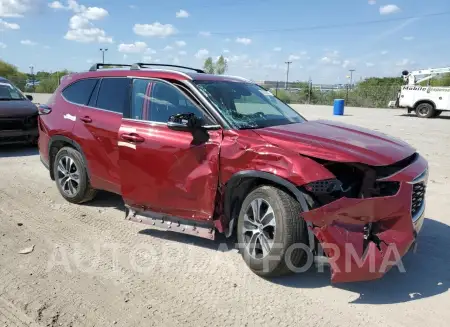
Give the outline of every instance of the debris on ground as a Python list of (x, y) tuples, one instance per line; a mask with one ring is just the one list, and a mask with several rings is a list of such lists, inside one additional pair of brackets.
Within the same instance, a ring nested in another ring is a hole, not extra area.
[(19, 250), (19, 254), (28, 254), (34, 251), (35, 245), (33, 245), (31, 246), (26, 248), (20, 251)]

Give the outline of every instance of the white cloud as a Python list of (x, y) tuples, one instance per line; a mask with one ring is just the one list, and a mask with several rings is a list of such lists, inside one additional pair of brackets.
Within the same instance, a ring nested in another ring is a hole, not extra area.
[(128, 56), (129, 55), (125, 54), (124, 53), (123, 58), (124, 61), (127, 60)]
[(138, 42), (136, 42), (129, 44), (125, 44), (123, 43), (118, 45), (118, 51), (124, 53), (136, 54), (137, 53), (144, 53), (147, 49), (148, 48), (146, 43), (137, 41)]
[(372, 67), (376, 64), (370, 62), (366, 62), (365, 65), (368, 67)]
[(112, 37), (107, 36), (105, 31), (99, 28), (91, 27), (92, 28), (76, 29), (71, 29), (65, 34), (64, 38), (68, 40), (75, 41), (83, 43), (90, 43), (94, 42), (103, 43), (113, 43)]
[(183, 56), (187, 54), (187, 52), (183, 50), (181, 51), (179, 51), (178, 54)]
[(19, 42), (23, 45), (32, 46), (37, 44), (37, 43), (30, 40), (23, 40)]
[(293, 61), (301, 59), (300, 58), (300, 56), (291, 54), (288, 58), (289, 61)]
[(223, 52), (224, 53), (228, 53), (231, 52), (227, 49), (224, 49)]
[(198, 35), (207, 37), (211, 36), (211, 33), (207, 31), (202, 31), (198, 33), (200, 34)]
[(181, 40), (180, 41), (176, 41), (175, 43), (178, 47), (182, 47), (186, 46), (186, 42)]
[(162, 37), (162, 38), (175, 34), (177, 31), (172, 24), (162, 24), (158, 22), (156, 22), (152, 24), (135, 24), (133, 28), (134, 33), (138, 35), (144, 36), (155, 37)]
[(133, 10), (138, 8), (137, 7), (136, 5), (135, 5), (129, 5), (129, 8)]
[(32, 5), (35, 5), (36, 0), (0, 0), (0, 17), (23, 17), (24, 14), (31, 9)]
[(402, 38), (404, 39), (402, 40), (409, 41), (414, 40), (414, 37), (412, 36), (406, 36)]
[(173, 49), (173, 47), (169, 45), (166, 46), (166, 48), (165, 46), (163, 50), (165, 51), (169, 51)]
[(400, 9), (397, 5), (391, 4), (387, 4), (389, 5), (381, 6), (379, 10), (379, 11), (381, 15), (386, 15), (396, 13), (400, 11)]
[(368, 0), (368, 4), (371, 5), (375, 5), (376, 4), (376, 0)]
[(195, 55), (195, 57), (199, 59), (203, 59), (209, 55), (209, 51), (206, 49), (200, 49)]
[(152, 62), (152, 56), (143, 56), (143, 62), (148, 62), (146, 63)]
[(383, 50), (382, 52), (381, 50), (381, 55), (385, 55), (389, 53), (387, 50)]
[(245, 45), (249, 45), (252, 41), (251, 39), (243, 37), (244, 38), (239, 37), (234, 40), (238, 43), (240, 43)]
[(180, 9), (176, 14), (176, 18), (185, 18), (189, 17), (189, 13), (186, 11), (182, 9)]
[(282, 50), (282, 48), (280, 47), (276, 47), (272, 50), (278, 52)]
[(112, 37), (106, 35), (105, 31), (95, 26), (91, 21), (97, 21), (103, 19), (109, 15), (108, 11), (106, 9), (98, 7), (88, 7), (81, 5), (75, 0), (67, 0), (67, 6), (65, 6), (59, 1), (54, 1), (49, 4), (50, 7), (56, 10), (69, 10), (75, 13), (69, 20), (69, 29), (65, 35), (64, 38), (68, 40), (85, 43), (97, 42), (100, 43), (113, 43)]
[(150, 48), (147, 48), (145, 52), (145, 54), (156, 54), (156, 51)]
[(1, 31), (5, 29), (9, 29), (16, 30), (20, 29), (20, 26), (18, 24), (14, 23), (9, 23), (0, 18), (0, 31)]
[(349, 67), (351, 63), (349, 60), (344, 60), (342, 64), (342, 67), (345, 68)]
[(54, 1), (50, 3), (49, 2), (48, 6), (53, 9), (66, 9), (66, 7), (59, 1)]
[(225, 41), (226, 42), (230, 42), (232, 40), (230, 38), (226, 38)]
[(415, 62), (409, 59), (405, 58), (395, 64), (398, 66), (402, 66), (405, 67), (415, 64)]
[(7, 46), (5, 43), (1, 42), (0, 43), (0, 49), (5, 49)]

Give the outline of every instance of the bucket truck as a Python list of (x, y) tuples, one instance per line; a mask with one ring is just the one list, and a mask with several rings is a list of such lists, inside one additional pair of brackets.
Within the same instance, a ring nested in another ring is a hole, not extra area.
[(439, 116), (444, 111), (450, 111), (450, 87), (441, 87), (423, 86), (419, 84), (441, 74), (446, 74), (450, 73), (450, 67), (446, 67), (444, 68), (439, 68), (420, 70), (409, 72), (405, 70), (401, 73), (405, 82), (397, 96), (397, 100), (389, 102), (389, 107), (407, 108), (408, 113), (415, 112), (417, 117), (424, 118), (431, 118)]

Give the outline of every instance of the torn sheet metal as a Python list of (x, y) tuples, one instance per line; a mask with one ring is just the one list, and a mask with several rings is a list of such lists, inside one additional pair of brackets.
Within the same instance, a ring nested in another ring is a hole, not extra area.
[[(301, 214), (305, 220), (313, 224), (312, 231), (320, 242), (323, 249), (329, 260), (331, 266), (333, 283), (346, 282), (351, 282), (381, 278), (400, 258), (404, 256), (414, 243), (416, 235), (422, 226), (424, 215), (423, 209), (413, 223), (411, 212), (412, 194), (413, 185), (409, 183), (413, 181), (427, 169), (427, 165), (424, 159), (420, 158), (414, 163), (386, 180), (402, 181), (399, 192), (394, 196), (360, 199), (342, 198), (322, 207)], [(380, 239), (379, 250), (374, 242), (370, 242), (364, 250), (364, 226), (372, 222), (376, 227), (376, 237)]]

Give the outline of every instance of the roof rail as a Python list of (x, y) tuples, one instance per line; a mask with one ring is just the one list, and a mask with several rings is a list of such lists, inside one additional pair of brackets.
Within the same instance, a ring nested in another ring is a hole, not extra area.
[(131, 65), (127, 64), (119, 64), (97, 63), (93, 65), (92, 65), (89, 71), (96, 71), (100, 69), (101, 68), (111, 69), (118, 68), (127, 67), (131, 67)]
[(204, 70), (190, 67), (177, 65), (167, 64), (147, 63), (136, 63), (132, 65), (131, 66), (130, 70), (139, 70), (145, 68), (145, 66), (165, 67), (170, 67), (186, 69), (194, 71), (198, 73), (205, 73), (205, 71)]

